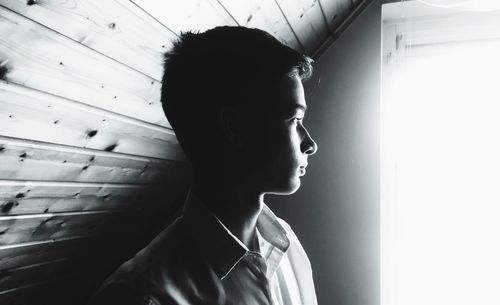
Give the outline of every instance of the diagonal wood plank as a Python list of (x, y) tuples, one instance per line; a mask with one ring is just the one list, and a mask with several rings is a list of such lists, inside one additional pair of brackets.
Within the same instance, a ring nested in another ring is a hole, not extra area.
[(306, 53), (310, 55), (315, 51), (328, 36), (328, 28), (325, 23), (321, 7), (320, 8), (319, 0), (275, 0), (276, 4), (282, 11), (304, 48)]
[(221, 6), (214, 0), (182, 0), (184, 1), (170, 0), (159, 1), (153, 0), (133, 0), (133, 2), (139, 6), (171, 30), (178, 34), (184, 31), (204, 31), (216, 26), (227, 25), (237, 25), (232, 16)]
[(25, 87), (0, 81), (0, 113), (3, 122), (0, 128), (0, 134), (5, 136), (93, 149), (143, 156), (166, 159), (180, 160), (184, 158), (182, 151), (172, 130), (167, 128), (152, 124), (73, 101), (58, 97)]
[(355, 8), (351, 0), (330, 0), (332, 1), (324, 0), (318, 0), (322, 6), (325, 17), (328, 23), (329, 28), (334, 32), (337, 28)]
[(0, 272), (0, 291), (4, 291), (36, 282), (43, 281), (52, 276), (59, 274), (69, 273), (74, 267), (73, 262), (65, 258), (61, 258), (53, 260), (10, 269), (2, 269)]
[(36, 181), (0, 180), (0, 215), (15, 215), (49, 213), (89, 211), (110, 210), (153, 209), (167, 209), (184, 200), (185, 193), (189, 183), (187, 179), (176, 179), (175, 181), (162, 183), (157, 185), (123, 184), (109, 183), (88, 183), (66, 182)]
[(253, 28), (258, 28), (268, 32), (284, 43), (296, 50), (301, 51), (301, 47), (297, 39), (289, 25), (273, 1), (263, 0), (254, 0), (240, 1), (238, 2), (230, 0), (219, 0), (222, 6), (226, 8), (237, 21), (240, 25)]
[(26, 0), (0, 0), (1, 5), (60, 33), (88, 47), (129, 66), (159, 81), (163, 72), (161, 64), (163, 60), (163, 53), (170, 48), (172, 40), (176, 38), (175, 34), (145, 13), (129, 1), (121, 0), (102, 1), (98, 0), (78, 0), (68, 1), (52, 0), (36, 1), (30, 6)]
[[(20, 268), (34, 264), (43, 264), (44, 262), (51, 261), (67, 257), (80, 257), (89, 252), (93, 253), (107, 246), (116, 246), (116, 238), (106, 238), (94, 236), (73, 236), (71, 237), (54, 240), (36, 241), (0, 247), (0, 270)], [(111, 252), (102, 252), (103, 257), (109, 258)]]
[(140, 194), (145, 193), (148, 187), (141, 185), (89, 183), (58, 182), (23, 181), (7, 180), (0, 180), (0, 198), (1, 210), (0, 215), (15, 215), (49, 213), (87, 211), (122, 209), (128, 209), (142, 206), (136, 203), (140, 202)]
[(165, 177), (171, 180), (180, 179), (185, 176), (187, 171), (185, 163), (171, 160), (165, 160), (90, 149), (85, 149), (49, 143), (0, 136), (0, 162), (2, 166), (0, 170), (0, 179), (25, 180), (92, 182), (123, 183), (146, 184), (163, 182)]
[(49, 213), (7, 216), (0, 216), (0, 246), (10, 245), (14, 244), (52, 239), (66, 238), (68, 237), (106, 234), (111, 231), (121, 230), (126, 231), (132, 228), (123, 225), (114, 227), (118, 222), (132, 221), (135, 213), (131, 210), (127, 211), (123, 210), (118, 211), (106, 210), (99, 211), (68, 212), (66, 213)]
[(161, 84), (157, 81), (87, 47), (10, 10), (0, 6), (0, 61), (6, 70), (4, 80), (73, 100), (151, 123), (169, 127), (168, 123), (161, 108), (160, 97), (160, 90)]

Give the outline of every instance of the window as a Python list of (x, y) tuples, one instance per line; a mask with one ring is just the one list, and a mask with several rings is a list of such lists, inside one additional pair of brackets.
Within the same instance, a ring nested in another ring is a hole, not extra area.
[(381, 138), (381, 287), (382, 305), (487, 305), (500, 304), (500, 11), (469, 11), (428, 6), (416, 1), (383, 4)]

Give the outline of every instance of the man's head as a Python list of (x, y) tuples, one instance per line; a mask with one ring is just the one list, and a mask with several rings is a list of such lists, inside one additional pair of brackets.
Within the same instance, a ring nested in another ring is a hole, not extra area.
[(308, 155), (316, 152), (316, 145), (307, 132), (301, 121), (306, 106), (301, 82), (312, 74), (311, 59), (284, 45), (264, 31), (240, 27), (218, 27), (202, 33), (183, 33), (165, 57), (162, 97), (163, 109), (196, 173), (207, 175), (227, 174), (228, 168), (244, 176), (247, 182), (257, 190), (268, 193), (292, 193), (300, 186), (301, 167), (306, 165)]

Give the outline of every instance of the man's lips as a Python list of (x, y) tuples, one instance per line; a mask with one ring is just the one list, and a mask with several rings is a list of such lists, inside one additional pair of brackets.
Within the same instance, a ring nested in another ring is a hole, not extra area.
[(307, 164), (305, 165), (303, 165), (299, 166), (299, 170), (301, 175), (305, 175), (306, 171)]

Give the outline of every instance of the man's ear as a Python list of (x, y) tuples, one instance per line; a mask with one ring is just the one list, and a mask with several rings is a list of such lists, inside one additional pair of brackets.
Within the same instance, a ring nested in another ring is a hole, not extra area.
[(220, 112), (219, 123), (224, 136), (227, 140), (229, 142), (239, 148), (243, 147), (242, 134), (242, 118), (240, 112), (234, 108), (230, 107), (223, 107)]

